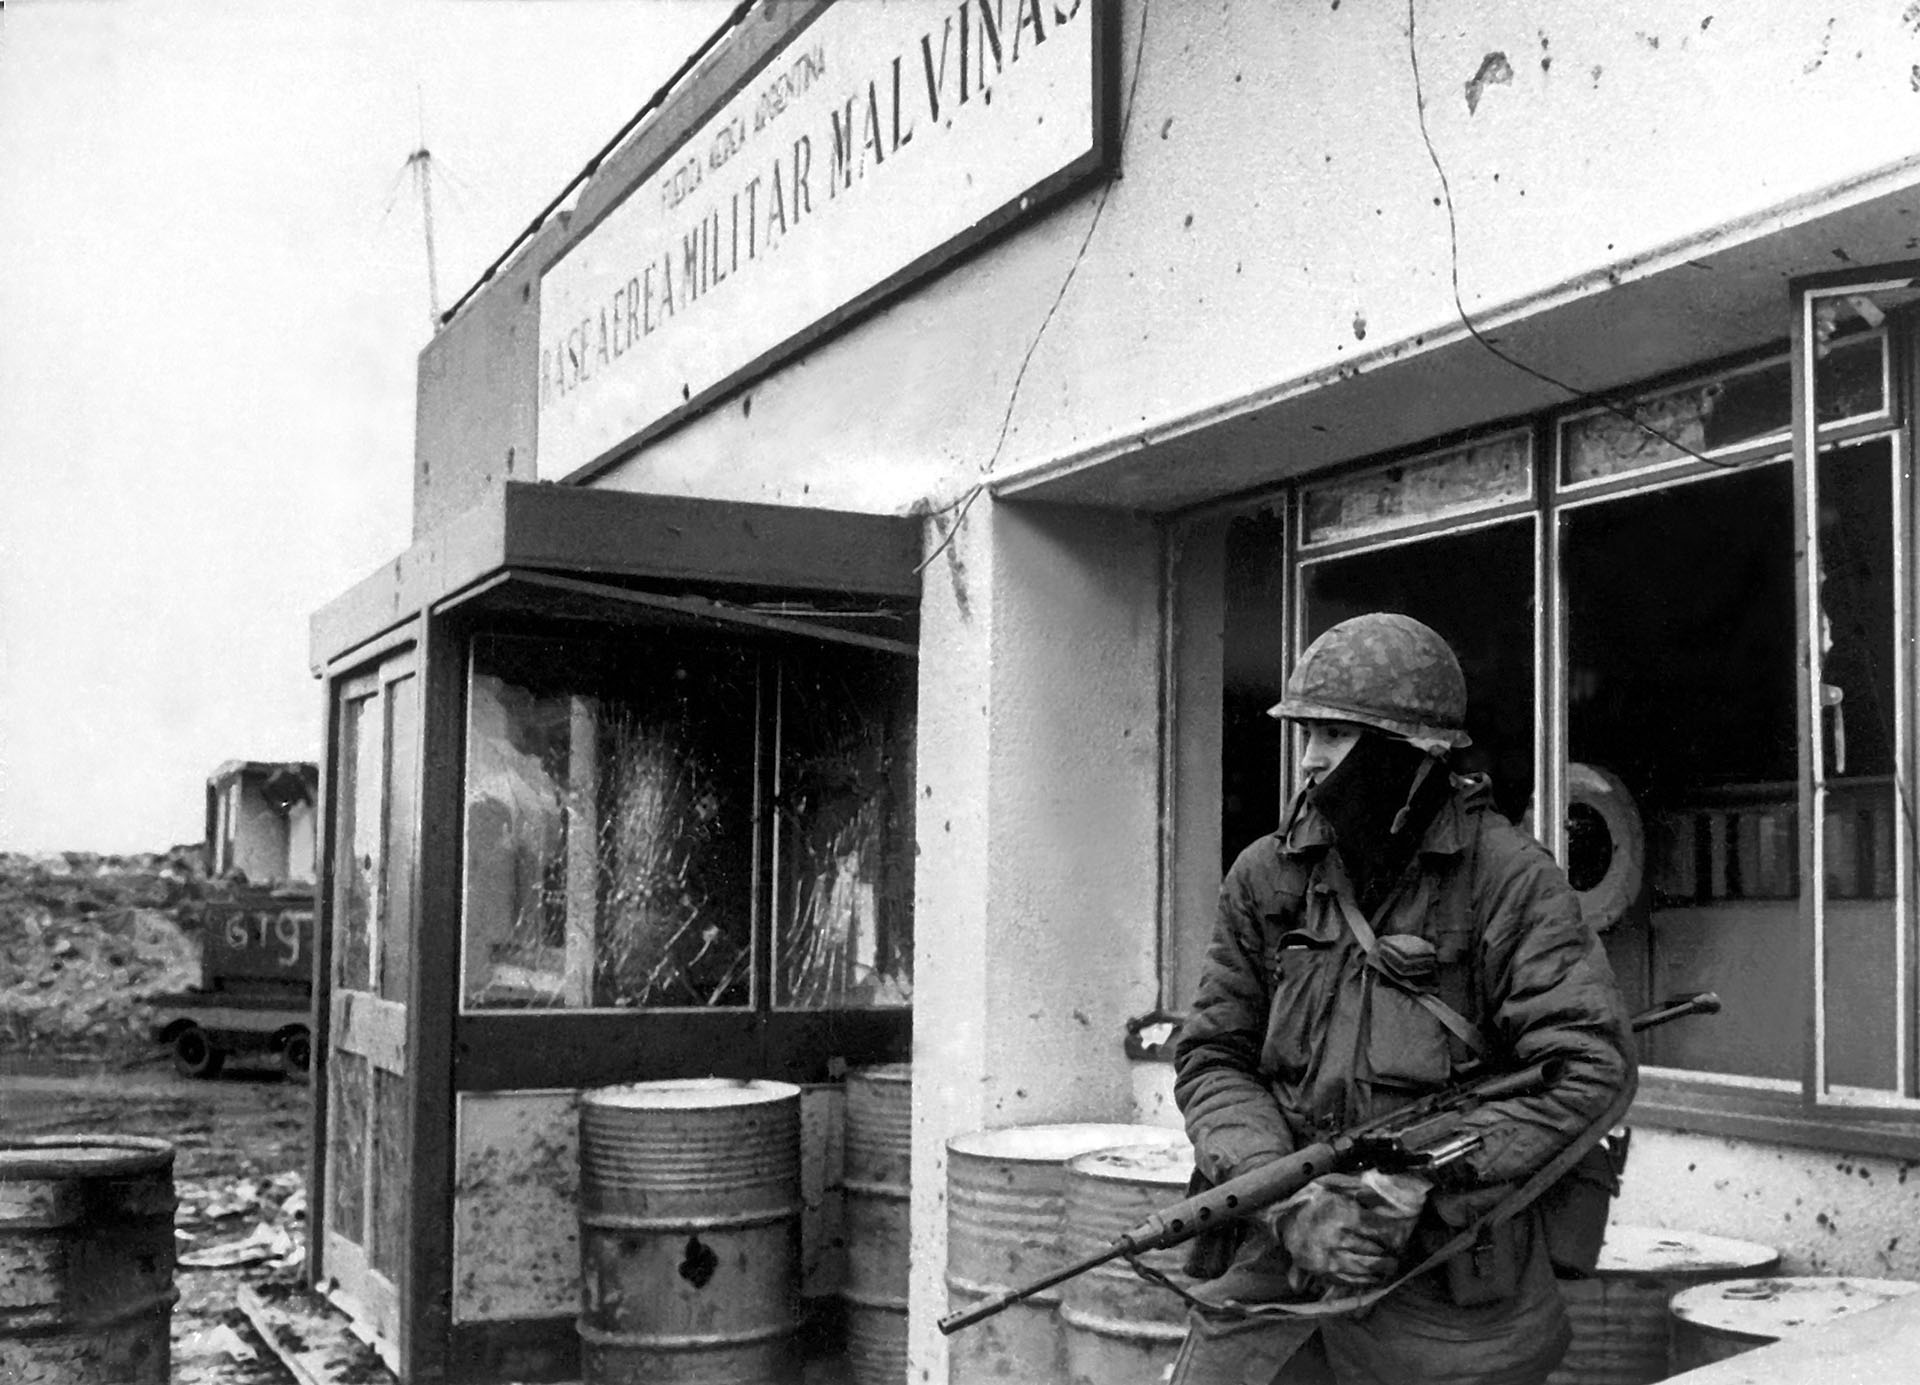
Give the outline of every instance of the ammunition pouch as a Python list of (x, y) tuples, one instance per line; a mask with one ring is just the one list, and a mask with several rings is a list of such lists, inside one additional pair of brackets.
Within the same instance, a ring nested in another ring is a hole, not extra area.
[(1618, 1194), (1627, 1157), (1630, 1131), (1619, 1127), (1591, 1147), (1572, 1168), (1542, 1194), (1538, 1204), (1542, 1214), (1548, 1255), (1557, 1276), (1564, 1278), (1582, 1278), (1594, 1273), (1605, 1234), (1612, 1198)]

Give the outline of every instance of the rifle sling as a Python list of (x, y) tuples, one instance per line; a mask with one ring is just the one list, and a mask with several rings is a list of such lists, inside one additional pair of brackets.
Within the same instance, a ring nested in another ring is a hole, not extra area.
[(1386, 1284), (1349, 1297), (1308, 1302), (1248, 1304), (1229, 1299), (1213, 1310), (1232, 1318), (1311, 1318), (1345, 1316), (1365, 1309), (1412, 1280), (1471, 1248), (1482, 1232), (1506, 1223), (1534, 1202), (1586, 1155), (1627, 1112), (1634, 1095), (1630, 1086), (1616, 1096), (1606, 1112), (1582, 1132), (1580, 1136), (1486, 1212), (1411, 1269)]

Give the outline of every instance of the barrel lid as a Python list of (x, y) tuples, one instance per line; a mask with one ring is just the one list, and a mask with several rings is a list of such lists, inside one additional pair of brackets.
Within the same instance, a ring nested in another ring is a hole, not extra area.
[(76, 1134), (0, 1140), (0, 1180), (14, 1179), (128, 1175), (172, 1169), (175, 1151), (173, 1145), (161, 1139), (137, 1136)]
[(950, 1154), (1015, 1162), (1060, 1163), (1086, 1153), (1128, 1145), (1186, 1142), (1184, 1133), (1165, 1127), (1136, 1124), (1085, 1123), (1032, 1125), (977, 1131), (955, 1136), (947, 1142)]
[(798, 1098), (800, 1090), (796, 1085), (771, 1080), (716, 1078), (670, 1079), (611, 1086), (587, 1091), (581, 1098), (583, 1105), (642, 1110), (710, 1109), (778, 1102)]
[(1169, 1130), (1174, 1139), (1098, 1150), (1072, 1158), (1068, 1165), (1069, 1177), (1176, 1188), (1184, 1188), (1194, 1168), (1192, 1144), (1181, 1132)]
[(1793, 1276), (1727, 1280), (1693, 1287), (1673, 1296), (1672, 1316), (1701, 1328), (1769, 1342), (1789, 1333), (1819, 1326), (1915, 1292), (1920, 1282), (1838, 1276)]
[(1767, 1245), (1690, 1231), (1625, 1224), (1608, 1225), (1595, 1273), (1605, 1275), (1693, 1275), (1714, 1274), (1719, 1276), (1764, 1274), (1778, 1265), (1779, 1250)]
[(853, 1069), (847, 1074), (849, 1081), (860, 1081), (882, 1083), (910, 1083), (913, 1065), (908, 1061), (863, 1066)]

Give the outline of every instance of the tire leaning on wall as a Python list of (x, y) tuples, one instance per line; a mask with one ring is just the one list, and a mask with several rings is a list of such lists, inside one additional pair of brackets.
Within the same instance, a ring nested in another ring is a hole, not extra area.
[(1611, 842), (1610, 861), (1600, 880), (1589, 888), (1578, 891), (1584, 920), (1597, 932), (1603, 932), (1621, 920), (1640, 895), (1646, 868), (1646, 847), (1644, 829), (1638, 809), (1624, 783), (1607, 769), (1578, 762), (1569, 762), (1567, 784), (1568, 807), (1585, 806), (1600, 817)]

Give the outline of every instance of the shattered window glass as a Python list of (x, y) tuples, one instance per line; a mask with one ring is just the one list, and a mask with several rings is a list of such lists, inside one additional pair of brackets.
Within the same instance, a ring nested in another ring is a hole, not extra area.
[(469, 1007), (659, 1008), (744, 1006), (751, 1003), (757, 659), (746, 650), (623, 642), (617, 650), (595, 643), (486, 635), (475, 640), (470, 681), (467, 761), (464, 994)]
[(1409, 526), (1528, 498), (1532, 492), (1530, 435), (1524, 432), (1503, 435), (1356, 475), (1338, 478), (1303, 488), (1304, 523), (1302, 541), (1309, 546), (1397, 531)]
[(779, 752), (775, 802), (781, 890), (775, 925), (776, 1005), (804, 1009), (903, 1006), (910, 1003), (912, 986), (912, 884), (910, 851), (911, 761), (900, 732), (910, 722), (912, 689), (895, 660), (856, 657), (854, 651), (836, 651), (832, 657), (790, 662), (781, 670)]
[[(1791, 365), (1785, 357), (1640, 397), (1616, 411), (1606, 410), (1571, 419), (1564, 427), (1564, 485), (1592, 481), (1680, 460), (1690, 451), (1713, 455), (1773, 439), (1785, 442), (1791, 421)], [(1837, 340), (1815, 364), (1820, 386), (1819, 419), (1823, 425), (1876, 415), (1885, 409), (1884, 337), (1876, 334)]]

